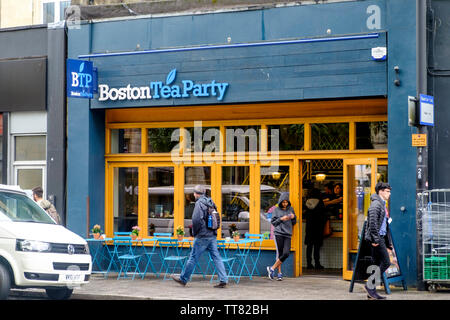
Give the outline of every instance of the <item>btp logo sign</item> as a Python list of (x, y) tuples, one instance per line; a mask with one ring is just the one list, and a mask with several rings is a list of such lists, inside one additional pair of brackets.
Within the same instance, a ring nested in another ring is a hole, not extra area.
[(79, 72), (71, 72), (72, 80), (72, 87), (76, 87), (87, 88), (91, 86), (92, 84), (92, 74), (87, 73), (83, 73), (84, 68), (85, 66), (85, 62), (84, 62), (80, 64)]
[(68, 97), (89, 98), (93, 98), (94, 88), (96, 80), (93, 64), (91, 61), (78, 60), (72, 59), (67, 59), (67, 93)]

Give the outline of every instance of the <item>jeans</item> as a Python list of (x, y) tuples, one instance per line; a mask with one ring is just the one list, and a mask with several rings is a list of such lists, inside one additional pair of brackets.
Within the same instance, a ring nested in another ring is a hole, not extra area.
[(208, 238), (195, 238), (194, 240), (193, 247), (190, 253), (190, 255), (183, 271), (180, 276), (180, 280), (186, 283), (190, 280), (191, 275), (193, 272), (196, 264), (203, 252), (206, 250), (209, 252), (212, 259), (215, 265), (216, 269), (220, 282), (228, 283), (228, 279), (223, 262), (219, 253), (217, 246), (217, 241), (216, 237), (212, 237)]

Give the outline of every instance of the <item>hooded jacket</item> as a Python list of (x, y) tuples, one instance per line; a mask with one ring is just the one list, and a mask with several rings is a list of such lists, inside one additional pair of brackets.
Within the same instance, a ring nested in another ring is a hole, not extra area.
[[(271, 222), (274, 227), (274, 234), (276, 235), (288, 237), (292, 237), (292, 231), (293, 227), (296, 223), (296, 218), (294, 210), (291, 205), (289, 198), (289, 194), (290, 193), (286, 192), (281, 194), (278, 202), (278, 206), (273, 210)], [(287, 215), (292, 214), (290, 213), (294, 214), (294, 218), (290, 220), (282, 221), (280, 218)], [(281, 208), (281, 202), (285, 200), (289, 201), (288, 202), (288, 206), (284, 209)]]
[[(389, 237), (386, 235), (383, 239), (379, 234), (383, 220), (384, 220), (386, 213), (385, 203), (378, 194), (372, 194), (370, 200), (371, 198), (371, 204), (368, 210), (367, 218), (367, 222), (364, 239), (372, 243), (377, 243), (379, 244), (382, 240), (386, 242), (386, 247), (392, 247)], [(389, 229), (389, 225), (387, 222), (386, 227), (387, 233)]]
[(206, 216), (209, 207), (217, 208), (211, 198), (209, 198), (203, 195), (196, 201), (192, 216), (192, 225), (193, 236), (197, 238), (205, 238), (216, 237), (217, 233), (215, 230), (208, 229), (206, 225)]

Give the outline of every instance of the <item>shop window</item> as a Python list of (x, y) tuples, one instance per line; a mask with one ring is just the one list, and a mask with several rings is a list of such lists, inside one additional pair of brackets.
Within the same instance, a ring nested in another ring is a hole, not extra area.
[(15, 136), (15, 155), (14, 157), (15, 161), (33, 161), (46, 160), (46, 136), (42, 135), (32, 135), (28, 136)]
[(141, 128), (132, 128), (130, 129), (111, 129), (111, 153), (141, 153)]
[(184, 174), (185, 183), (184, 188), (184, 221), (185, 235), (189, 236), (193, 236), (192, 231), (192, 216), (195, 204), (195, 198), (193, 192), (194, 187), (197, 185), (203, 185), (206, 190), (206, 196), (211, 198), (211, 167), (207, 166), (193, 166), (189, 167), (185, 167)]
[(155, 232), (173, 233), (174, 205), (174, 167), (149, 167), (148, 170), (148, 206), (149, 214), (148, 212), (149, 233), (150, 237)]
[(148, 131), (148, 153), (169, 153), (178, 149), (179, 149), (180, 133), (180, 128), (149, 128)]
[(114, 168), (114, 196), (113, 205), (114, 227), (114, 232), (131, 232), (133, 226), (137, 226), (138, 222), (138, 188), (139, 190), (138, 168), (134, 167), (122, 167), (118, 168)]
[(231, 236), (231, 231), (235, 228), (240, 234), (242, 238), (245, 233), (249, 231), (250, 207), (250, 168), (247, 166), (224, 166), (222, 169), (222, 221), (222, 231), (225, 237)]
[(268, 151), (285, 151), (304, 150), (304, 124), (288, 124), (286, 125), (272, 125), (268, 126)]
[(313, 150), (342, 150), (349, 149), (349, 123), (322, 123), (320, 124), (311, 124), (311, 146)]
[(387, 122), (383, 121), (378, 122), (356, 122), (356, 149), (387, 149), (388, 137)]
[(39, 186), (43, 187), (45, 197), (45, 182), (46, 178), (45, 174), (46, 168), (46, 135), (24, 135), (22, 136), (14, 136), (13, 153), (13, 184), (18, 184), (22, 189), (29, 190), (35, 187)]
[(281, 166), (276, 168), (272, 167), (261, 167), (260, 182), (260, 233), (265, 234), (272, 239), (274, 238), (273, 229), (270, 222), (272, 217), (272, 213), (278, 203), (281, 193), (285, 192), (289, 192), (290, 183), (289, 180), (289, 166)]
[(184, 138), (186, 148), (185, 152), (207, 152), (212, 153), (220, 151), (220, 127), (191, 127), (185, 129)]
[(260, 149), (259, 145), (260, 137), (260, 126), (235, 126), (231, 127), (226, 127), (226, 152), (256, 152)]

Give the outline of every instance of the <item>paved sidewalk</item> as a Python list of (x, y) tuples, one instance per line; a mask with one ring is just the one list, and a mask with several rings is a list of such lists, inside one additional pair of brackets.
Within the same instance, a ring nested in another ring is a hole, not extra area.
[[(293, 300), (367, 300), (365, 291), (362, 283), (356, 283), (353, 292), (349, 292), (350, 281), (346, 281), (339, 277), (333, 276), (304, 276), (297, 278), (286, 278), (282, 281), (270, 280), (266, 277), (255, 277), (251, 280), (243, 277), (238, 285), (232, 281), (225, 289), (213, 288), (214, 283), (195, 275), (185, 288), (170, 279), (166, 280), (150, 275), (143, 279), (138, 278), (134, 280), (128, 279), (115, 279), (114, 274), (110, 274), (107, 280), (100, 275), (92, 275), (89, 284), (75, 289), (71, 299), (86, 300), (278, 300), (282, 299)], [(386, 295), (382, 288), (378, 291), (390, 300), (450, 300), (450, 292), (447, 288), (433, 293), (426, 291), (418, 291), (414, 288), (409, 288), (406, 292), (400, 287), (391, 287), (391, 295)], [(37, 289), (24, 291), (14, 290), (13, 294), (41, 295), (45, 298), (45, 291)]]

